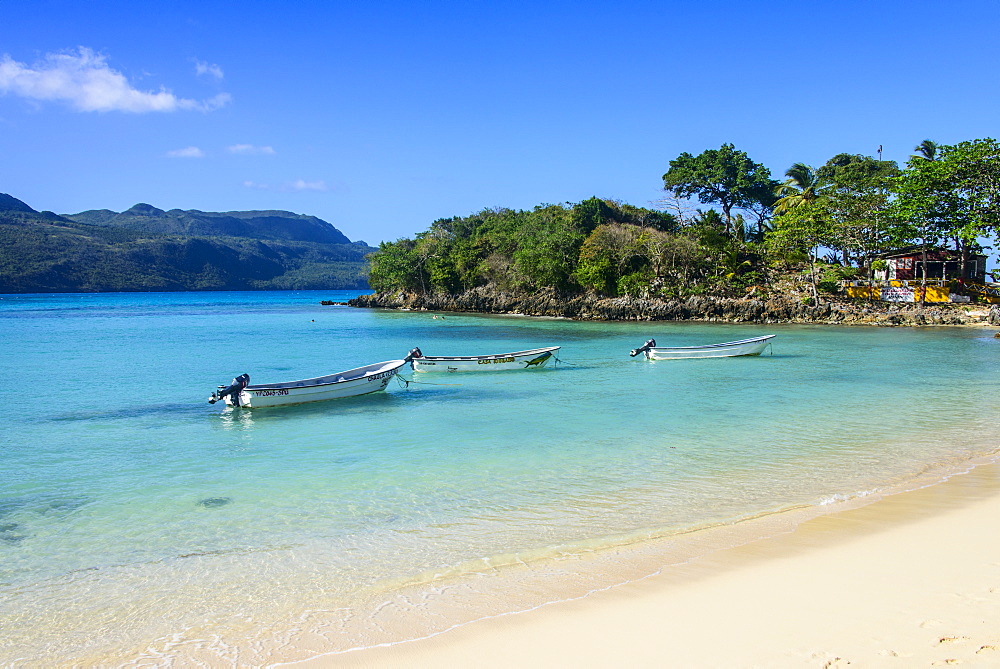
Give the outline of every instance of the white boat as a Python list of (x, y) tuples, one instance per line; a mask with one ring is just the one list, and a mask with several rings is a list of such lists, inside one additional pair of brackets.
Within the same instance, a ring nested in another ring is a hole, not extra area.
[(357, 396), (384, 390), (391, 379), (410, 360), (405, 359), (381, 362), (324, 376), (295, 381), (268, 384), (250, 385), (249, 374), (243, 374), (235, 378), (230, 386), (221, 386), (207, 400), (212, 404), (221, 399), (229, 406), (255, 408), (296, 404)]
[(633, 357), (643, 352), (648, 360), (680, 359), (749, 356), (758, 356), (766, 349), (774, 335), (763, 336), (736, 341), (707, 345), (680, 347), (657, 347), (655, 340), (651, 339), (642, 346), (629, 353)]
[(560, 346), (554, 346), (507, 353), (473, 356), (424, 356), (418, 347), (413, 349), (407, 357), (411, 359), (414, 371), (426, 372), (493, 371), (543, 368), (549, 360), (555, 357), (555, 351), (559, 350)]

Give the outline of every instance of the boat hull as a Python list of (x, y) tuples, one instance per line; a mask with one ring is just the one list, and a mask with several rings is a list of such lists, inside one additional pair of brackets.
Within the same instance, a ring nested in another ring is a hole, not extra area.
[[(390, 381), (407, 362), (404, 360), (395, 360), (375, 364), (322, 377), (297, 381), (272, 384), (249, 385), (239, 393), (239, 405), (246, 408), (259, 408), (297, 404), (338, 399), (368, 394), (385, 390)], [(232, 406), (236, 404), (230, 396), (225, 396), (226, 404)]]
[(555, 358), (555, 353), (560, 347), (556, 346), (508, 353), (478, 356), (421, 356), (412, 360), (414, 372), (470, 372), (518, 370), (543, 368), (549, 361)]
[(774, 335), (767, 336), (732, 342), (728, 342), (712, 345), (688, 347), (655, 347), (647, 349), (645, 353), (647, 359), (657, 360), (705, 358), (746, 356), (758, 356), (766, 349)]

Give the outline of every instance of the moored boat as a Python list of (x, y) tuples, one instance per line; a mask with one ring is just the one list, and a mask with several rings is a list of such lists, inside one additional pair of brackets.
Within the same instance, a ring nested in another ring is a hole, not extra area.
[(296, 404), (357, 396), (384, 390), (391, 379), (410, 360), (402, 359), (382, 362), (323, 376), (295, 381), (266, 384), (251, 385), (249, 374), (243, 374), (235, 378), (230, 386), (220, 386), (207, 400), (212, 404), (222, 399), (228, 406), (256, 408)]
[(766, 335), (758, 337), (735, 341), (707, 345), (679, 347), (657, 347), (654, 339), (650, 339), (642, 346), (630, 352), (630, 356), (634, 357), (643, 352), (646, 358), (652, 360), (703, 358), (745, 356), (758, 356), (766, 349), (774, 335)]
[(414, 371), (425, 372), (493, 371), (525, 369), (536, 369), (544, 367), (561, 347), (553, 346), (507, 353), (473, 356), (424, 356), (418, 347), (413, 349), (407, 357), (411, 359)]

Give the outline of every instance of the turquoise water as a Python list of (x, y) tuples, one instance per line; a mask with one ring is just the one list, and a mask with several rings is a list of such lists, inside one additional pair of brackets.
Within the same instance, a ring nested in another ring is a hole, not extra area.
[[(394, 640), (401, 633), (385, 623), (386, 604), (425, 634), (515, 605), (509, 598), (483, 609), (435, 608), (434, 599), (449, 588), (467, 588), (474, 600), (476, 578), (500, 565), (547, 565), (572, 556), (780, 510), (863, 496), (995, 450), (1000, 343), (990, 328), (844, 328), (824, 326), (574, 322), (554, 319), (379, 311), (318, 304), (356, 293), (308, 292), (0, 296), (0, 664), (159, 662), (165, 656), (265, 663), (276, 659), (268, 643), (293, 656), (301, 638), (343, 649)], [(399, 357), (417, 345), (428, 355), (472, 355), (525, 349), (560, 344), (559, 363), (540, 370), (488, 374), (403, 374), (412, 384), (392, 382), (385, 393), (296, 407), (236, 411), (205, 402), (213, 388), (247, 371), (255, 383), (305, 378)], [(627, 353), (652, 336), (662, 346), (712, 343), (774, 333), (772, 350), (757, 358), (648, 362)], [(532, 606), (553, 595), (538, 592)]]

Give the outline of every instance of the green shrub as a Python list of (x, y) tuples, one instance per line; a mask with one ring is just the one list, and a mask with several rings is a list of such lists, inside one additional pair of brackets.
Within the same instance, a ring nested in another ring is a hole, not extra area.
[(817, 282), (817, 289), (821, 292), (831, 294), (839, 293), (839, 286), (837, 282), (838, 281), (825, 279)]

